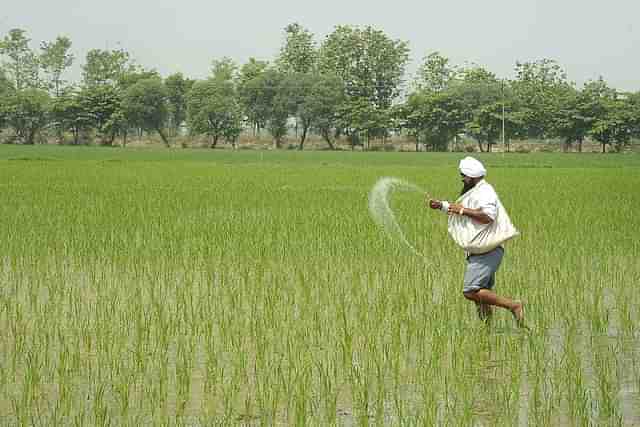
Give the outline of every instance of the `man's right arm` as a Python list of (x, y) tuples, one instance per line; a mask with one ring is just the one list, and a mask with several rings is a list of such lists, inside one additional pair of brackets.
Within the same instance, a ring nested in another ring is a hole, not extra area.
[(432, 209), (437, 210), (441, 210), (445, 212), (449, 211), (448, 210), (449, 204), (447, 201), (440, 201), (435, 199), (431, 199), (429, 195), (425, 195), (425, 201), (428, 206)]

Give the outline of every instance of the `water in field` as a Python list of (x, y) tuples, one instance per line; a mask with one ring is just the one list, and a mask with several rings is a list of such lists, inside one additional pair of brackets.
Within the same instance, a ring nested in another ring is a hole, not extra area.
[[(529, 332), (517, 329), (509, 312), (497, 311), (490, 327), (478, 322), (473, 306), (460, 295), (465, 256), (446, 235), (446, 216), (425, 208), (421, 186), (443, 199), (459, 192), (458, 155), (378, 155), (338, 153), (260, 153), (156, 152), (110, 150), (39, 147), (0, 147), (23, 161), (0, 161), (0, 425), (472, 425), (477, 426), (640, 425), (640, 295), (636, 290), (640, 279), (640, 217), (628, 214), (640, 206), (640, 159), (632, 156), (485, 155), (489, 177), (522, 235), (507, 244), (505, 257), (497, 278), (498, 293), (523, 300)], [(402, 176), (404, 182), (388, 181), (373, 195), (371, 185), (382, 176)], [(428, 254), (428, 264), (414, 255), (399, 235), (420, 253)], [(370, 200), (381, 217), (374, 223), (369, 207)], [(390, 229), (393, 240), (380, 235)], [(613, 168), (617, 158), (626, 166)]]

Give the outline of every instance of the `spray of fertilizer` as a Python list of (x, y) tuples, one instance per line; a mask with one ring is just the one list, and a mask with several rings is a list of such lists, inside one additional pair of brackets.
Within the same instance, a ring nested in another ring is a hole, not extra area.
[(421, 188), (406, 181), (397, 178), (389, 177), (385, 177), (378, 180), (369, 193), (369, 210), (372, 217), (376, 223), (384, 230), (386, 235), (393, 240), (398, 240), (404, 243), (416, 256), (423, 257), (406, 238), (396, 219), (394, 214), (389, 205), (390, 196), (393, 191), (413, 191), (424, 192)]

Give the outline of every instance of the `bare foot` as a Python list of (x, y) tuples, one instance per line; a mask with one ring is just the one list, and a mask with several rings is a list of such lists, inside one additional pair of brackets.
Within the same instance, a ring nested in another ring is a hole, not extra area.
[(512, 308), (511, 307), (511, 311), (515, 319), (518, 326), (520, 327), (524, 327), (524, 313), (523, 304), (519, 301), (515, 301)]

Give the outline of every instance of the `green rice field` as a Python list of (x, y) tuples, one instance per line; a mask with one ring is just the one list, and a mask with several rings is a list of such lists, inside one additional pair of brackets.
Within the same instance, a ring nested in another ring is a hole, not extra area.
[(524, 301), (527, 330), (518, 329), (509, 311), (497, 311), (490, 325), (478, 321), (473, 304), (462, 298), (463, 252), (448, 238), (445, 215), (425, 208), (421, 192), (394, 192), (391, 202), (399, 224), (422, 257), (386, 237), (369, 217), (367, 194), (380, 177), (394, 176), (415, 184), (437, 198), (454, 199), (462, 186), (456, 164), (466, 154), (129, 149), (116, 148), (0, 145), (0, 425), (37, 426), (239, 425), (354, 426), (631, 426), (640, 424), (640, 154), (478, 154), (521, 236), (505, 244), (506, 254), (497, 278), (497, 293)]

